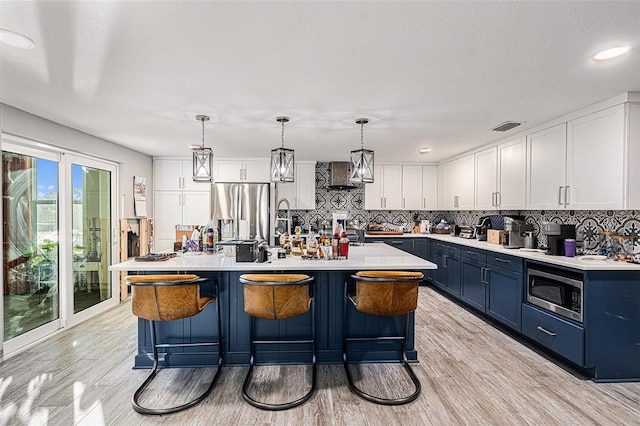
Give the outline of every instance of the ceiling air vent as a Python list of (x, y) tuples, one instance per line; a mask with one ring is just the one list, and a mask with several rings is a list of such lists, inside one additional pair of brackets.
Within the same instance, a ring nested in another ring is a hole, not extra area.
[(494, 131), (501, 132), (505, 132), (514, 128), (522, 124), (521, 122), (506, 121), (492, 129)]

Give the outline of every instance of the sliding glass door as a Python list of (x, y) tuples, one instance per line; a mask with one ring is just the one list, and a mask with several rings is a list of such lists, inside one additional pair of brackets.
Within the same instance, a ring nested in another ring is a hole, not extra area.
[(71, 162), (72, 217), (73, 269), (74, 284), (73, 299), (73, 314), (77, 313), (100, 303), (113, 297), (110, 275), (108, 269), (112, 259), (111, 246), (112, 189), (111, 185), (113, 172), (109, 168), (105, 169), (105, 164), (96, 164), (85, 159), (74, 158)]
[[(14, 346), (20, 347), (60, 328), (61, 311), (60, 294), (60, 201), (59, 180), (60, 158), (58, 154), (11, 146), (3, 143), (2, 159), (3, 267), (3, 321), (4, 341), (14, 342)], [(10, 352), (11, 346), (4, 351)]]
[(2, 310), (3, 351), (8, 355), (33, 342), (63, 327), (74, 325), (117, 303), (117, 295), (113, 277), (108, 268), (114, 258), (116, 245), (113, 240), (116, 211), (115, 200), (117, 167), (113, 163), (62, 152), (49, 151), (34, 143), (18, 143), (3, 135), (2, 144), (2, 208), (3, 228), (2, 237), (3, 277)]

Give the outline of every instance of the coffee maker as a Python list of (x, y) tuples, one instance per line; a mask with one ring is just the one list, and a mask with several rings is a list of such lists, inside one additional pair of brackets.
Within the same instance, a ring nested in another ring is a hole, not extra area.
[(504, 228), (505, 232), (503, 235), (503, 248), (521, 248), (525, 246), (525, 232), (533, 231), (534, 227), (530, 224), (526, 224), (524, 220), (512, 218), (513, 217), (504, 217)]
[(477, 240), (482, 241), (487, 241), (487, 234), (489, 229), (492, 229), (491, 219), (490, 216), (484, 216), (479, 218), (478, 223), (475, 227), (475, 236)]
[(564, 243), (565, 239), (576, 239), (576, 230), (575, 225), (567, 225), (550, 222), (543, 222), (542, 227), (542, 231), (547, 239), (547, 249), (546, 254), (551, 255), (564, 256), (565, 252), (564, 247)]

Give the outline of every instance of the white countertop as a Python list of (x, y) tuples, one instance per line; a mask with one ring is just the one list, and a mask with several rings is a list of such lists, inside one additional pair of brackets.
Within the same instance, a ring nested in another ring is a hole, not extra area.
[(298, 256), (293, 256), (283, 259), (277, 259), (277, 248), (271, 248), (272, 255), (269, 262), (260, 263), (236, 262), (235, 257), (226, 257), (221, 253), (213, 255), (180, 255), (167, 261), (153, 262), (138, 262), (131, 260), (110, 266), (109, 269), (113, 271), (232, 271), (286, 270), (288, 271), (319, 270), (419, 270), (436, 269), (436, 265), (419, 257), (412, 255), (383, 243), (371, 243), (361, 246), (353, 246), (349, 248), (349, 258), (342, 260), (305, 260)]
[(404, 233), (401, 235), (374, 235), (367, 233), (366, 232), (365, 237), (366, 238), (376, 239), (379, 238), (381, 239), (386, 238), (390, 239), (397, 238), (414, 238), (418, 237), (418, 238), (422, 237), (426, 238), (430, 236), (429, 234), (413, 233)]
[(502, 245), (490, 244), (485, 241), (479, 241), (475, 239), (466, 239), (449, 235), (433, 234), (428, 234), (427, 237), (435, 240), (458, 244), (464, 246), (476, 248), (516, 256), (527, 259), (555, 265), (583, 270), (640, 271), (640, 264), (636, 264), (609, 259), (603, 260), (581, 260), (582, 256), (570, 257), (546, 255), (544, 252), (537, 252), (525, 251), (518, 249), (506, 249)]

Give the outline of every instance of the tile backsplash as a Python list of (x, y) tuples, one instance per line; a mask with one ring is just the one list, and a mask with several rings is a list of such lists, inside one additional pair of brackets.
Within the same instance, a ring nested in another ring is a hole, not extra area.
[[(392, 223), (396, 225), (402, 225), (412, 221), (429, 220), (433, 225), (443, 219), (451, 223), (462, 225), (475, 225), (481, 216), (495, 214), (524, 216), (526, 222), (533, 224), (540, 245), (546, 244), (546, 238), (540, 232), (542, 222), (549, 221), (576, 225), (577, 240), (582, 243), (582, 252), (587, 253), (596, 253), (598, 249), (598, 231), (615, 231), (622, 235), (632, 235), (636, 237), (635, 252), (640, 254), (640, 211), (628, 210), (605, 211), (601, 210), (590, 211), (585, 210), (485, 211), (392, 211), (364, 210), (364, 187), (348, 190), (328, 190), (326, 187), (329, 181), (329, 163), (319, 162), (316, 166), (316, 210), (291, 210), (294, 221), (308, 229), (320, 229), (324, 220), (331, 224), (333, 212), (347, 212), (349, 219), (358, 219), (367, 223)], [(284, 212), (280, 210), (279, 215), (284, 217)]]

